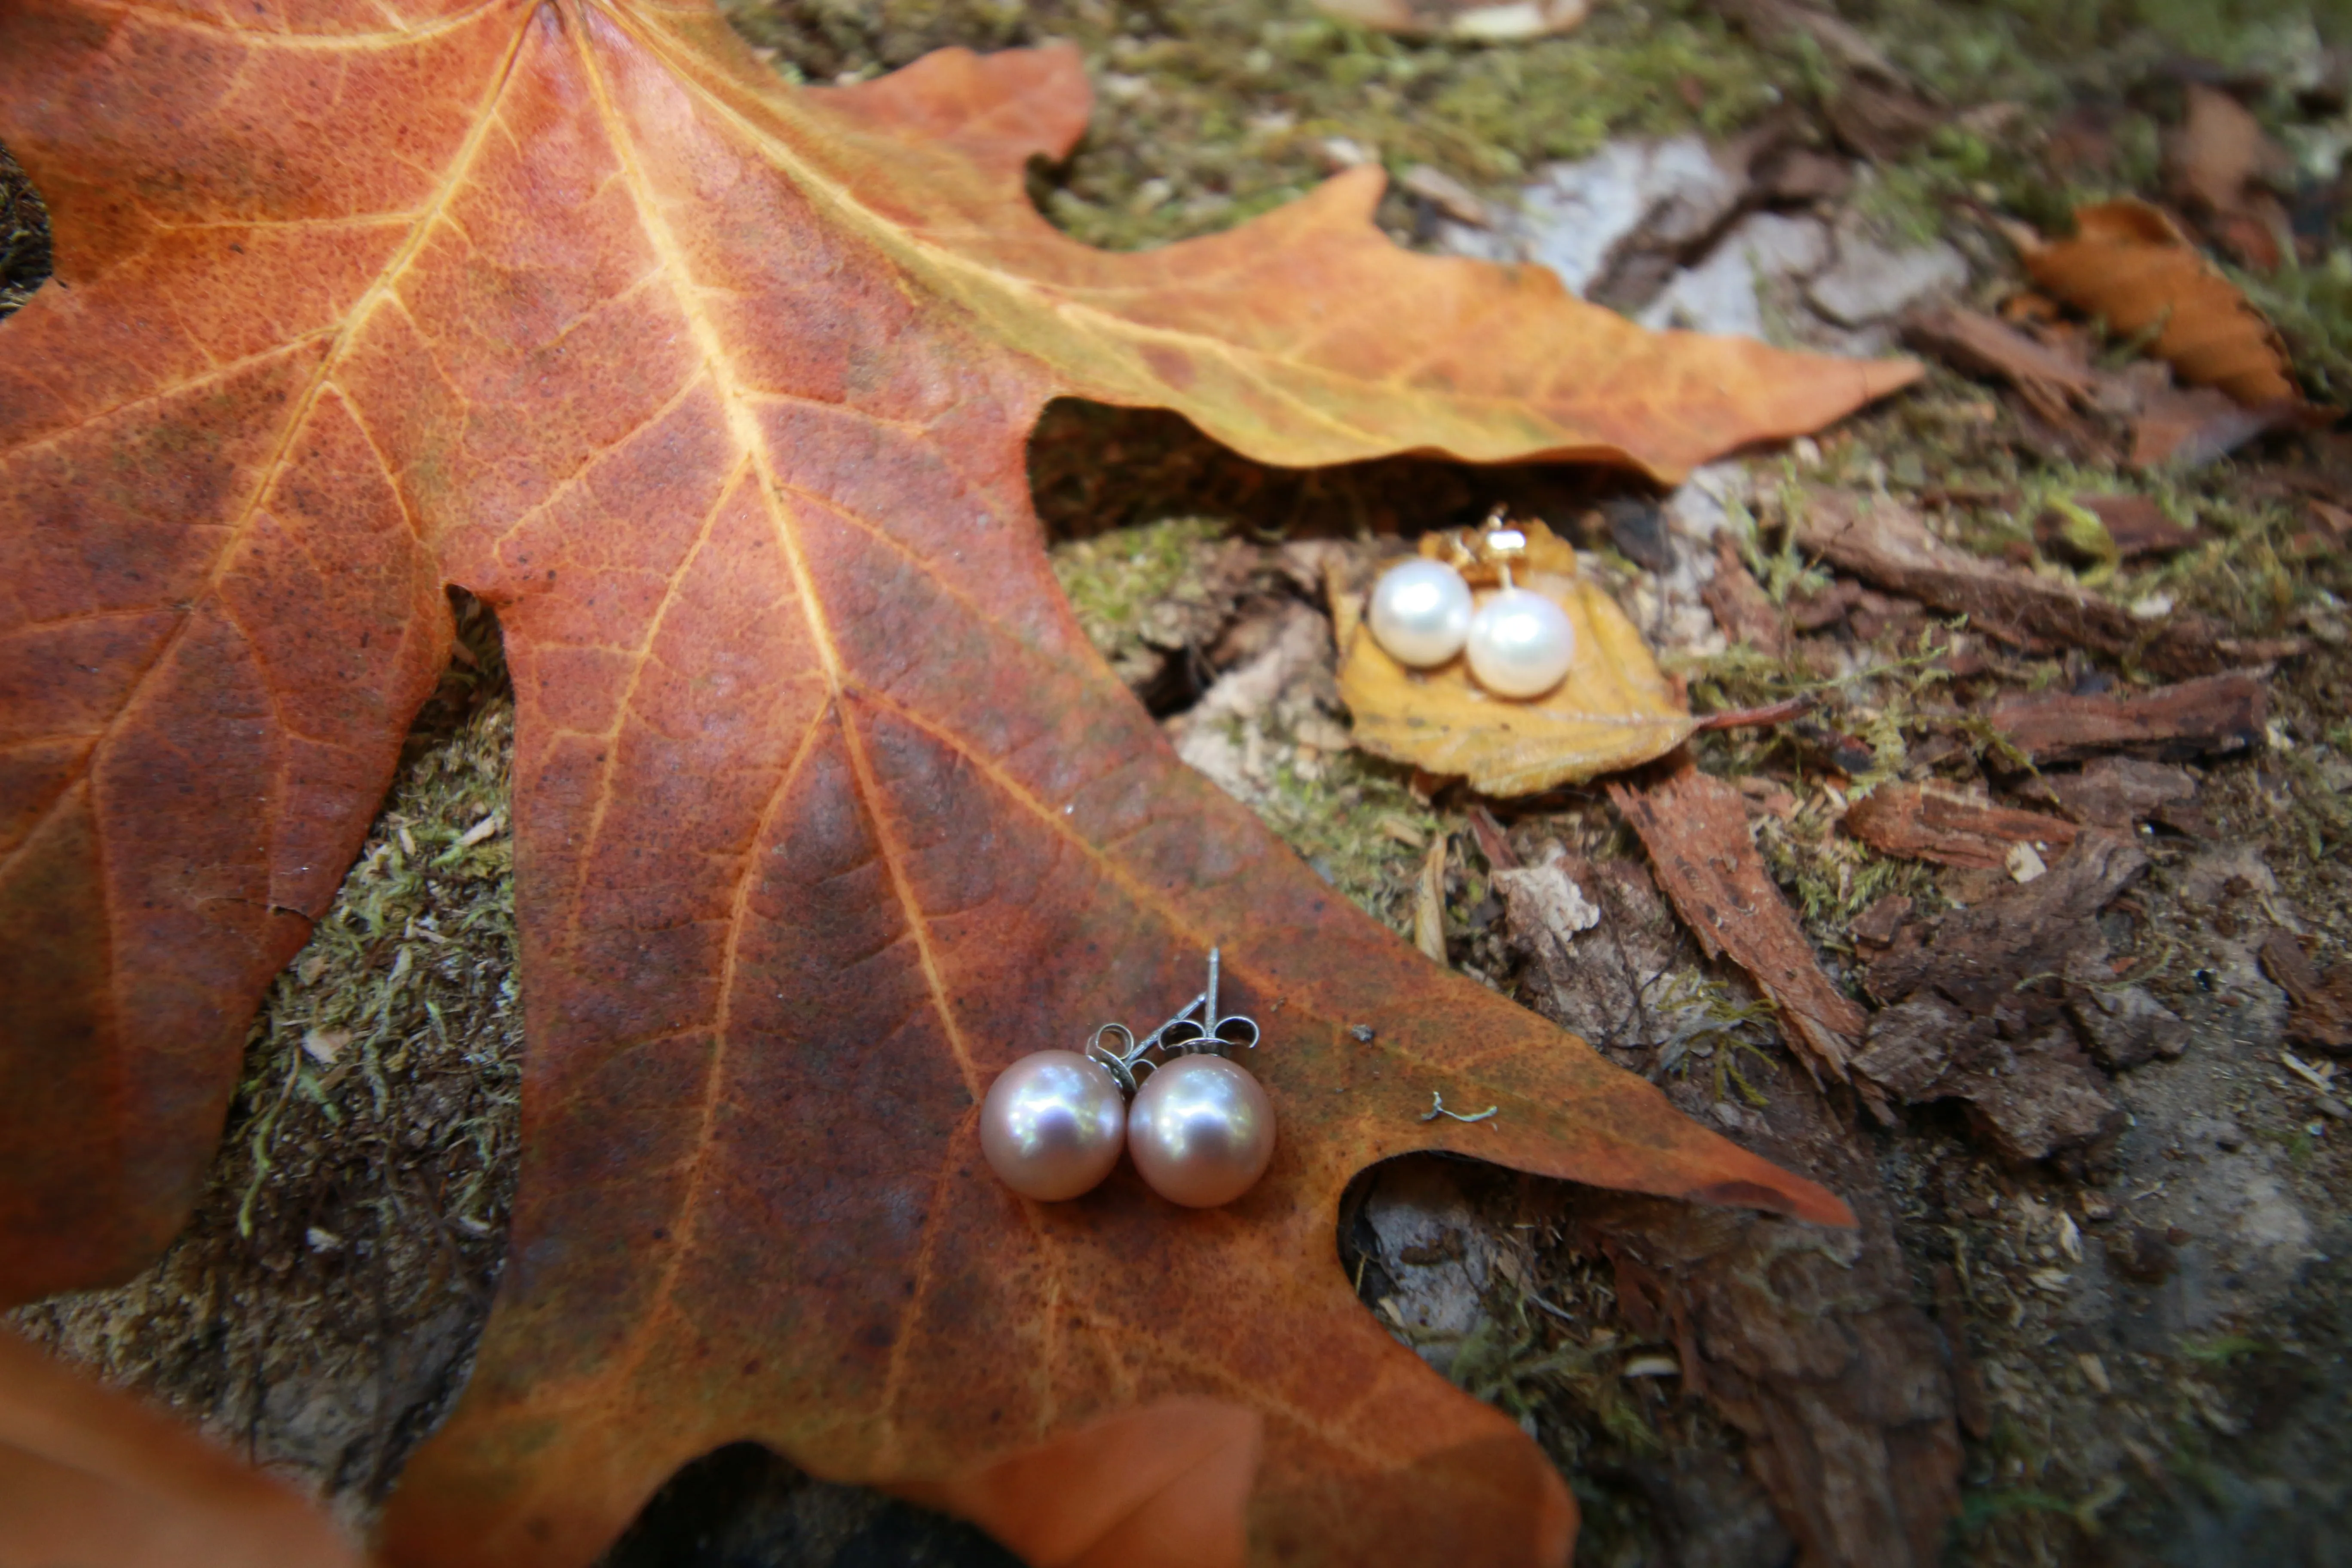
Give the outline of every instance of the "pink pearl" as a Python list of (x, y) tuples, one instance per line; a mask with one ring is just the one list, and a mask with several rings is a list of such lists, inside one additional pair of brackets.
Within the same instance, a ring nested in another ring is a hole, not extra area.
[(989, 1089), (981, 1110), (980, 1131), (983, 1153), (991, 1168), (1010, 1188), (1029, 1198), (1050, 1202), (1075, 1198), (1097, 1185), (1117, 1163), (1123, 1143), (1127, 1110), (1123, 1094), (1107, 1068), (1073, 1051), (1047, 1050), (1027, 1055), (1004, 1070)]
[(1215, 1207), (1239, 1197), (1258, 1182), (1275, 1152), (1275, 1116), (1268, 1096), (1251, 1073), (1221, 1057), (1188, 1054), (1160, 1067), (1141, 1086), (1128, 1114), (1128, 1146), (1138, 1170), (1153, 1190), (1174, 1203), (1193, 1207)]

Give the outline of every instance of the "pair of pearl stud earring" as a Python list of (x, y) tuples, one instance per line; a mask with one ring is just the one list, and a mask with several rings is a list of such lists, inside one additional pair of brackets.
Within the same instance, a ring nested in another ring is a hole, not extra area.
[(1216, 1207), (1238, 1198), (1259, 1181), (1275, 1151), (1273, 1104), (1255, 1078), (1224, 1056), (1229, 1049), (1255, 1047), (1261, 1036), (1254, 1019), (1218, 1013), (1219, 952), (1211, 950), (1207, 989), (1141, 1041), (1118, 1022), (1099, 1026), (1084, 1054), (1064, 1050), (1037, 1051), (1012, 1064), (991, 1086), (982, 1106), (980, 1128), (983, 1155), (997, 1176), (1022, 1196), (1050, 1202), (1076, 1198), (1107, 1178), (1125, 1148), (1148, 1185), (1166, 1199), (1189, 1207)]
[(1367, 618), (1378, 646), (1401, 664), (1418, 668), (1435, 668), (1465, 654), (1473, 679), (1495, 695), (1521, 700), (1539, 697), (1560, 683), (1573, 662), (1576, 637), (1567, 615), (1551, 598), (1512, 584), (1508, 560), (1525, 550), (1525, 535), (1517, 530), (1495, 528), (1485, 536), (1479, 554), (1496, 564), (1503, 585), (1483, 606), (1475, 605), (1471, 586), (1460, 569), (1442, 561), (1418, 557), (1390, 568), (1374, 587)]

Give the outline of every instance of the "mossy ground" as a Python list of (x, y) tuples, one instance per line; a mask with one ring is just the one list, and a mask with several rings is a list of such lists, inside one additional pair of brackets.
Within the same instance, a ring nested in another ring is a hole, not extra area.
[(521, 1052), (508, 805), (514, 708), (493, 619), (468, 599), (459, 605), (460, 656), (414, 727), (397, 783), (331, 910), (268, 995), (251, 1033), (229, 1127), (196, 1215), (163, 1259), (122, 1289), (58, 1298), (11, 1314), (16, 1326), (126, 1383), (152, 1390), (274, 1468), (328, 1495), (347, 1518), (364, 1519), (460, 1385), (501, 1260), (515, 1172)]
[[(173, 1255), (127, 1289), (35, 1309), (18, 1321), (201, 1412), (364, 1510), (453, 1387), (488, 1300), (510, 1186), (520, 1028), (504, 834), (505, 776), (512, 710), (487, 626), (469, 616), (468, 658), (421, 725), (394, 795), (330, 917), (265, 1005), (210, 1196)], [(1076, 42), (1099, 95), (1092, 131), (1070, 160), (1033, 181), (1042, 209), (1080, 239), (1130, 249), (1229, 226), (1311, 187), (1345, 138), (1396, 171), (1424, 163), (1500, 201), (1542, 162), (1588, 153), (1611, 136), (1694, 129), (1723, 137), (1836, 91), (1838, 66), (1801, 39), (1750, 37), (1698, 0), (1603, 5), (1579, 34), (1506, 47), (1397, 40), (1328, 19), (1299, 0), (1202, 0), (1202, 4), (982, 0), (726, 0), (740, 30), (804, 80), (865, 78), (940, 47)], [(1841, 426), (1791, 479), (2011, 498), (1960, 511), (1955, 532), (1987, 548), (2025, 542), (2041, 498), (2138, 490), (2210, 536), (2195, 552), (2101, 582), (2126, 601), (2162, 593), (2255, 636), (2337, 628), (2275, 685), (2277, 740), (2262, 757), (2210, 769), (2204, 803), (2225, 836), (2263, 848), (2284, 898), (2344, 952), (2352, 910), (2344, 557), (2298, 555), (2294, 503), (2230, 463), (2179, 477), (2071, 468), (2035, 457), (2007, 404), (1980, 385), (1938, 371), (1921, 387)], [(1844, 16), (1953, 110), (1953, 122), (1881, 170), (1861, 201), (1892, 237), (1937, 237), (1979, 209), (2058, 229), (2077, 200), (2156, 186), (2160, 129), (2176, 110), (2181, 59), (2264, 82), (2256, 112), (2311, 160), (2352, 126), (2305, 110), (2305, 64), (2352, 34), (2345, 16), (2291, 4), (2158, 0), (1855, 0)], [(1956, 1128), (1929, 1118), (1887, 1145), (1885, 1167), (1923, 1249), (1972, 1269), (1976, 1349), (2010, 1394), (1991, 1437), (1974, 1447), (1953, 1561), (2011, 1563), (2116, 1561), (2118, 1523), (2178, 1517), (2161, 1478), (2084, 1475), (2071, 1455), (2079, 1424), (2128, 1420), (2161, 1470), (2221, 1499), (2264, 1474), (2230, 1436), (2231, 1409), (2283, 1363), (2306, 1369), (2340, 1330), (2345, 1269), (2316, 1273), (2294, 1315), (2154, 1356), (2128, 1414), (2104, 1407), (2025, 1299), (2053, 1242), (2015, 1222), (2018, 1196), (2064, 1201), (2057, 1178), (1999, 1171)], [(1162, 416), (1059, 406), (1033, 447), (1033, 478), (1071, 598), (1108, 658), (1134, 658), (1209, 605), (1239, 602), (1207, 561), (1236, 542), (1390, 534), (1470, 521), (1499, 499), (1570, 527), (1598, 495), (1636, 489), (1621, 477), (1576, 472), (1489, 474), (1411, 461), (1302, 475), (1244, 464)], [(1958, 739), (1955, 768), (1991, 742), (1941, 712), (1947, 694), (1911, 644), (1861, 650), (1859, 672), (1734, 655), (1684, 667), (1701, 705), (1759, 703), (1804, 689), (1822, 700), (1815, 730), (1706, 737), (1704, 767), (1790, 777), (1794, 813), (1760, 835), (1772, 868), (1832, 963), (1851, 951), (1846, 925), (1884, 891), (1942, 898), (1940, 879), (1832, 836), (1831, 731), (1862, 742), (1875, 776), (1900, 775), (1929, 742)], [(1527, 1284), (1585, 1320), (1573, 1332), (1515, 1300), (1462, 1366), (1465, 1383), (1538, 1423), (1586, 1502), (1585, 1562), (1655, 1562), (1656, 1521), (1622, 1476), (1661, 1445), (1727, 1441), (1689, 1409), (1594, 1371), (1612, 1307), (1604, 1273), (1553, 1248)], [(1302, 855), (1376, 916), (1405, 931), (1434, 835), (1451, 837), (1444, 929), (1453, 960), (1507, 986), (1509, 962), (1463, 799), (1348, 752), (1281, 761), (1260, 812)], [(2352, 236), (2338, 228), (2324, 262), (2244, 284), (2286, 331), (2305, 384), (2324, 397), (2352, 384)], [(2270, 1106), (2268, 1080), (2247, 1071), (2242, 1112), (2341, 1226), (2341, 1161)], [(1688, 1061), (1737, 1094), (1729, 1071), (1763, 1040), (1740, 995), (1703, 975)], [(2210, 921), (2149, 896), (2151, 974), (2168, 999), (2196, 1007)], [(1596, 856), (1633, 850), (1597, 795), (1568, 791), (1523, 808), (1537, 827)], [(2055, 169), (2042, 137), (2086, 108), (2098, 117), (2104, 160)], [(404, 1335), (436, 1349), (402, 1363), (405, 1405), (349, 1403), (349, 1389), (383, 1384), (390, 1342)], [(1405, 243), (1427, 241), (1432, 213), (1392, 194), (1380, 221)], [(2014, 661), (2002, 673), (2029, 688), (2070, 685), (2080, 660)], [(1764, 545), (1759, 575), (1786, 593), (1805, 568)], [(1969, 128), (1963, 110), (2016, 104), (2001, 131)]]

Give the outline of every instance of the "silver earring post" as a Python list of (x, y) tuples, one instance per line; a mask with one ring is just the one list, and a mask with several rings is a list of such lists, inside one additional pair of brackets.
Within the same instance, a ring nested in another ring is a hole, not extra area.
[(1100, 1026), (1090, 1039), (1086, 1054), (1103, 1065), (1129, 1095), (1137, 1091), (1139, 1069), (1154, 1069), (1161, 1064), (1146, 1058), (1155, 1049), (1165, 1061), (1188, 1054), (1226, 1056), (1235, 1048), (1255, 1049), (1262, 1037), (1257, 1022), (1244, 1016), (1221, 1014), (1218, 1009), (1222, 950), (1213, 946), (1209, 953), (1207, 987), (1161, 1025), (1139, 1040), (1126, 1026), (1113, 1022)]

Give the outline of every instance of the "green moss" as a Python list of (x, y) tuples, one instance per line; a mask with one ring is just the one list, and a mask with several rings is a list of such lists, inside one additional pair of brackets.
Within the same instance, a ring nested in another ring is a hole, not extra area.
[(1423, 851), (1410, 840), (1417, 835), (1423, 842), (1444, 827), (1442, 819), (1405, 785), (1400, 771), (1360, 752), (1350, 751), (1317, 756), (1303, 769), (1286, 759), (1275, 765), (1272, 790), (1254, 805), (1260, 817), (1331, 885), (1358, 906), (1400, 932), (1409, 932)]
[(2318, 57), (2322, 44), (2352, 38), (2352, 16), (2338, 9), (2261, 0), (1857, 0), (1839, 9), (1895, 63), (1955, 104), (2011, 102), (2046, 110), (2078, 101), (2118, 99), (2173, 58), (2192, 57), (2232, 71), (2293, 77)]
[(1205, 599), (1209, 590), (1202, 581), (1202, 547), (1224, 535), (1228, 526), (1219, 520), (1176, 518), (1055, 545), (1051, 553), (1052, 568), (1092, 643), (1109, 659), (1147, 637), (1171, 601), (1181, 604)]
[(2321, 263), (2307, 268), (2290, 264), (2269, 275), (2225, 266), (2225, 273), (2281, 331), (2305, 388), (2315, 400), (2338, 406), (2352, 403), (2352, 251), (2337, 247)]
[(411, 755), (362, 854), (303, 951), (270, 989), (248, 1047), (238, 1111), (250, 1164), (236, 1214), (238, 1232), (250, 1237), (289, 1145), (305, 1160), (317, 1159), (317, 1133), (303, 1130), (300, 1106), (328, 1123), (400, 1129), (415, 1083), (457, 1071), (471, 1081), (469, 1111), (429, 1131), (457, 1177), (443, 1195), (448, 1215), (487, 1235), (503, 1216), (518, 1097), (520, 1021), (515, 979), (511, 840), (507, 832), (513, 705), (490, 616), (469, 601), (459, 623), (465, 653), (411, 739)]
[[(1394, 171), (1426, 163), (1493, 196), (1509, 196), (1527, 172), (1544, 161), (1588, 155), (1612, 135), (1696, 129), (1720, 137), (1755, 121), (1798, 86), (1796, 62), (1757, 57), (1702, 0), (1662, 0), (1602, 7), (1575, 34), (1496, 48), (1457, 41), (1401, 39), (1329, 18), (1303, 5), (1228, 0), (1124, 13), (1099, 0), (1051, 0), (1024, 7), (967, 0), (885, 0), (875, 5), (786, 6), (772, 0), (730, 0), (726, 9), (740, 30), (812, 80), (872, 73), (950, 42), (984, 48), (1066, 38), (1081, 47), (1098, 96), (1091, 132), (1066, 168), (1036, 187), (1041, 205), (1059, 226), (1092, 245), (1131, 250), (1228, 226), (1307, 193), (1334, 168), (1326, 142), (1344, 137)], [(1393, 196), (1383, 216), (1401, 231), (1412, 228), (1413, 210)]]

